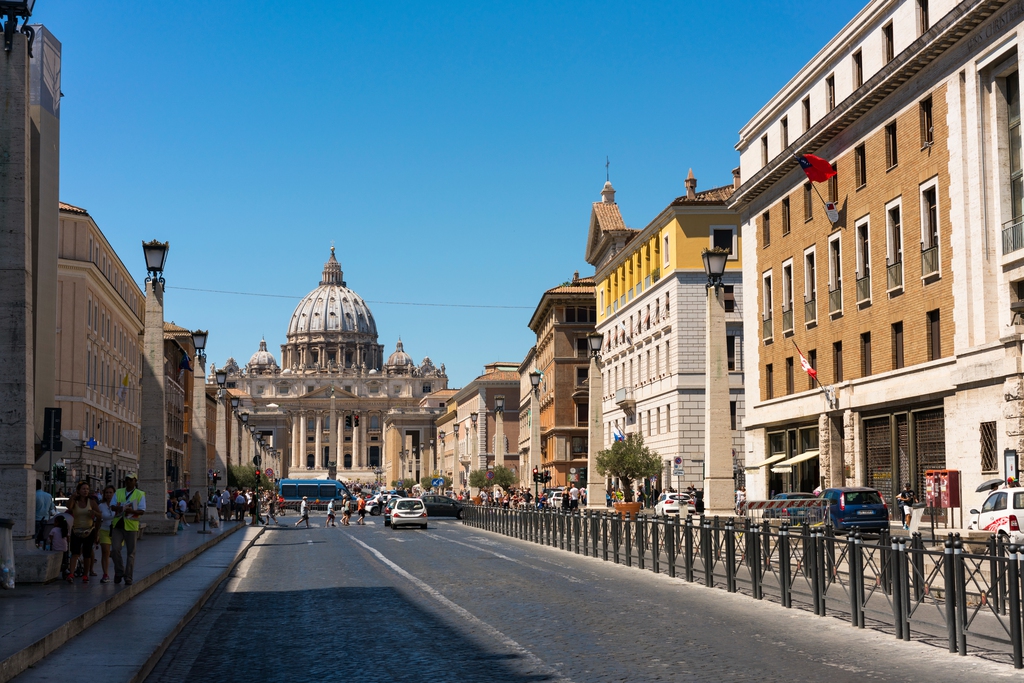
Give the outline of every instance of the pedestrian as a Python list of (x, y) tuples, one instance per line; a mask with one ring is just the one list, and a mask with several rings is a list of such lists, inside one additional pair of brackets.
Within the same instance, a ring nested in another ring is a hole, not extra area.
[(42, 480), (36, 479), (35, 510), (35, 543), (38, 548), (44, 541), (44, 530), (47, 522), (55, 513), (53, 498), (48, 492), (42, 490)]
[(220, 495), (220, 504), (218, 507), (219, 512), (223, 521), (230, 521), (231, 515), (231, 495), (227, 487)]
[(269, 525), (270, 521), (273, 521), (275, 525), (280, 525), (280, 523), (277, 519), (276, 515), (278, 502), (276, 495), (270, 495), (268, 506), (268, 516), (267, 525)]
[(327, 520), (325, 524), (325, 528), (330, 526), (336, 527), (334, 505), (334, 500), (332, 499), (328, 501), (327, 510)]
[(307, 497), (303, 495), (300, 505), (299, 514), (300, 512), (300, 519), (296, 522), (294, 526), (297, 526), (305, 521), (306, 528), (310, 528), (309, 520), (308, 501)]
[(200, 515), (205, 513), (203, 500), (198, 489), (192, 499), (191, 504), (194, 514), (194, 523), (198, 524), (202, 521)]
[(188, 504), (185, 496), (183, 494), (178, 501), (178, 508), (179, 530), (182, 530), (182, 524), (185, 528), (190, 526), (185, 520), (188, 510)]
[(102, 516), (96, 503), (90, 496), (89, 483), (82, 481), (77, 484), (74, 495), (68, 501), (68, 510), (73, 516), (73, 523), (70, 538), (70, 554), (69, 571), (66, 578), (69, 583), (73, 583), (80, 558), (83, 566), (82, 583), (89, 583), (89, 572), (92, 567), (94, 537), (98, 529)]
[(61, 573), (62, 578), (73, 575), (67, 573), (69, 563), (68, 544), (68, 538), (69, 532), (67, 520), (64, 515), (57, 515), (54, 520), (54, 525), (48, 536), (50, 551), (62, 552)]
[(350, 526), (350, 519), (352, 510), (351, 509), (350, 500), (347, 496), (342, 502), (342, 524), (345, 526)]
[(909, 525), (911, 520), (913, 506), (917, 501), (915, 493), (911, 488), (910, 482), (904, 484), (903, 489), (897, 498), (901, 510), (903, 514), (903, 529), (909, 529)]
[(111, 550), (110, 526), (114, 516), (111, 506), (114, 496), (115, 490), (113, 486), (107, 485), (103, 491), (102, 498), (98, 504), (101, 516), (101, 520), (97, 540), (97, 544), (101, 552), (101, 562), (102, 576), (100, 583), (110, 583), (109, 569)]
[[(139, 517), (146, 512), (146, 494), (136, 487), (138, 477), (133, 473), (128, 473), (124, 480), (124, 486), (115, 492), (111, 508), (115, 515), (111, 523), (111, 555), (114, 566), (114, 583), (119, 584), (123, 578), (125, 585), (132, 585), (137, 538), (139, 527)], [(121, 548), (123, 544), (127, 553), (126, 561), (122, 557)]]
[(240, 488), (235, 496), (234, 503), (235, 521), (244, 523), (244, 514), (247, 504), (247, 500), (245, 495)]
[(357, 505), (357, 509), (359, 517), (357, 524), (361, 525), (365, 525), (366, 504), (366, 500), (363, 496), (359, 496)]

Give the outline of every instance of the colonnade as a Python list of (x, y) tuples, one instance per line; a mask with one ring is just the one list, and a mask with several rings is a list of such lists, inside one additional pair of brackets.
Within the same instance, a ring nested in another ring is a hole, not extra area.
[[(367, 469), (369, 465), (366, 433), (368, 426), (365, 422), (370, 416), (353, 411), (337, 410), (305, 410), (292, 413), (291, 446), (291, 469), (301, 471), (307, 468), (309, 421), (313, 419), (314, 457), (314, 469), (327, 469), (329, 461), (334, 461), (338, 470), (353, 469)], [(346, 449), (346, 440), (345, 417), (351, 417), (353, 421), (351, 448)], [(350, 469), (345, 467), (344, 456), (347, 450), (352, 456)], [(325, 444), (329, 450), (325, 462), (324, 455)], [(354, 424), (357, 414), (361, 417), (358, 425)], [(324, 417), (328, 418), (325, 431)]]

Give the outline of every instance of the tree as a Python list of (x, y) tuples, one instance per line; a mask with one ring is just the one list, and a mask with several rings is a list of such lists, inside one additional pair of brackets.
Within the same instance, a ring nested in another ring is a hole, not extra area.
[(624, 489), (625, 502), (633, 502), (633, 481), (661, 474), (662, 468), (662, 458), (654, 451), (645, 446), (643, 438), (640, 434), (631, 434), (624, 440), (614, 442), (611, 448), (599, 452), (596, 459), (597, 470), (599, 474), (619, 479)]
[(486, 477), (486, 470), (471, 470), (469, 478), (469, 485), (474, 488), (482, 488), (490, 485), (490, 481)]
[(518, 482), (518, 478), (512, 470), (501, 465), (496, 465), (491, 471), (494, 477), (487, 479), (487, 470), (474, 470), (470, 472), (470, 486), (476, 488), (484, 488), (495, 485), (505, 490), (515, 486)]
[[(228, 467), (228, 486), (231, 487), (251, 489), (255, 488), (256, 480), (254, 470), (255, 466), (247, 466), (237, 465)], [(261, 474), (260, 481), (260, 486), (261, 490), (271, 490), (275, 489), (274, 485), (265, 474)]]

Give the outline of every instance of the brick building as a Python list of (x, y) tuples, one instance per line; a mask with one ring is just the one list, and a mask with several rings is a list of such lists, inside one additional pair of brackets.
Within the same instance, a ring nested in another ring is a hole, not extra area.
[[(904, 481), (922, 491), (925, 470), (947, 467), (963, 471), (965, 492), (999, 472), (1002, 448), (1021, 448), (1021, 326), (1012, 326), (1011, 303), (1024, 298), (1024, 240), (1021, 235), (1018, 45), (1022, 16), (1017, 5), (999, 1), (879, 0), (871, 2), (739, 131), (742, 184), (731, 200), (749, 237), (743, 247), (744, 279), (757, 293), (743, 317), (750, 330), (745, 350), (754, 372), (747, 380), (746, 447), (750, 498), (763, 498), (781, 489), (810, 491), (820, 485), (868, 485), (880, 489), (889, 501)], [(837, 176), (812, 188), (793, 155), (810, 152), (833, 163)], [(829, 392), (819, 389), (801, 369), (801, 352)], [(838, 220), (829, 219), (816, 190), (838, 205)]]

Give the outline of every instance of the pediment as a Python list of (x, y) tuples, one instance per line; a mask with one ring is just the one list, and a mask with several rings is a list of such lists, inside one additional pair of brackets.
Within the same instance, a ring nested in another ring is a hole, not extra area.
[(298, 398), (307, 399), (330, 399), (332, 395), (333, 388), (333, 396), (338, 399), (358, 398), (356, 395), (346, 391), (339, 386), (329, 385), (317, 389), (312, 392), (303, 394)]

